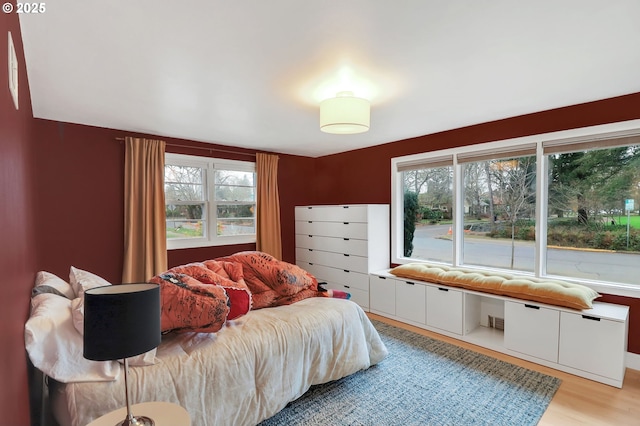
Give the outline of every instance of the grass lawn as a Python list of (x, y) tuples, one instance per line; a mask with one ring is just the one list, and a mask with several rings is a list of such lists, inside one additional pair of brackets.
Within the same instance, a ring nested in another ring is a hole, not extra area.
[[(630, 218), (630, 227), (637, 228), (635, 229), (640, 229), (640, 216), (636, 215), (631, 215)], [(616, 223), (622, 225), (626, 225), (627, 223), (627, 217), (626, 215), (624, 216), (616, 216)]]

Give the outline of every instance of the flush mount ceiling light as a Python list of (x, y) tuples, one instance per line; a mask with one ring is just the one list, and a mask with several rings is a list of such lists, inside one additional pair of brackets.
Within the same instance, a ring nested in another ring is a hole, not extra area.
[(354, 96), (352, 92), (344, 91), (346, 92), (339, 92), (336, 97), (332, 98), (326, 99), (320, 103), (320, 128), (323, 132), (335, 134), (354, 134), (368, 131), (370, 126), (370, 104), (368, 100), (360, 98)]

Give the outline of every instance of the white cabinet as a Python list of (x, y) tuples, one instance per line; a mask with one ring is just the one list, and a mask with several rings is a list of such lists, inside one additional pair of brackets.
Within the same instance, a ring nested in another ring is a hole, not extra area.
[[(622, 382), (625, 369), (625, 357), (627, 338), (627, 310), (619, 306), (607, 304), (598, 305), (593, 309), (577, 313), (569, 312), (562, 312), (560, 318), (560, 334), (559, 363), (563, 365)], [(624, 351), (619, 350), (624, 347)]]
[(424, 284), (408, 280), (396, 279), (395, 308), (396, 316), (401, 320), (424, 325), (426, 322), (426, 288)]
[(548, 361), (557, 362), (558, 358), (559, 319), (561, 313), (556, 309), (545, 308), (533, 303), (506, 301), (505, 306), (504, 342), (505, 348)]
[(375, 205), (337, 205), (299, 206), (295, 208), (295, 216), (296, 264), (311, 273), (321, 282), (327, 282), (326, 288), (350, 292), (352, 300), (359, 304), (363, 309), (368, 310), (370, 305), (369, 282), (369, 272), (389, 267), (390, 258), (389, 229), (389, 205)]
[(415, 280), (406, 280), (393, 275), (385, 268), (369, 275), (370, 312), (384, 316), (467, 342), (613, 386), (622, 387), (625, 370), (625, 359), (627, 348), (629, 307), (595, 301), (591, 310), (578, 310), (549, 305), (502, 296)]
[(460, 335), (462, 334), (463, 314), (463, 295), (462, 291), (457, 290), (441, 286), (427, 286), (426, 291), (426, 325)]
[(395, 316), (396, 303), (395, 292), (396, 287), (395, 279), (383, 276), (371, 274), (370, 277), (370, 310), (371, 312), (386, 316)]

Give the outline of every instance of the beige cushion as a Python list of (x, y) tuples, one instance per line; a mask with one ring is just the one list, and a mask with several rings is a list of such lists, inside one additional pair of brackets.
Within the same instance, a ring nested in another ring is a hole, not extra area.
[(556, 280), (527, 277), (521, 277), (506, 273), (476, 271), (463, 268), (423, 263), (410, 263), (393, 268), (390, 272), (395, 276), (423, 281), (438, 284), (506, 296), (548, 304), (578, 309), (591, 309), (593, 300), (601, 296), (591, 288), (582, 285)]

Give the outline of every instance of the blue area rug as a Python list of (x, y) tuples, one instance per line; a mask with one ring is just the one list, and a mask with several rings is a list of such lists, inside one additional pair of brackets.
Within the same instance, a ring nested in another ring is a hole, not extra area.
[(389, 356), (377, 365), (337, 381), (315, 386), (302, 396), (273, 417), (262, 422), (261, 426), (290, 425), (361, 425), (366, 426), (405, 425), (463, 426), (468, 425), (515, 426), (536, 425), (562, 381), (555, 378), (377, 321), (373, 321), (389, 351)]

